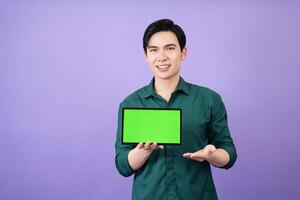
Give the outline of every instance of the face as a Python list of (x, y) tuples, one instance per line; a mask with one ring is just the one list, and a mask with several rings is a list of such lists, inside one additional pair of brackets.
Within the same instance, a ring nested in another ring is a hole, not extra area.
[(186, 48), (181, 52), (180, 46), (176, 36), (173, 32), (167, 31), (161, 31), (163, 32), (158, 32), (152, 35), (149, 41), (147, 49), (147, 54), (145, 54), (145, 59), (154, 75), (156, 79), (168, 80), (173, 78), (179, 76), (180, 66), (181, 68), (181, 63), (186, 57)]

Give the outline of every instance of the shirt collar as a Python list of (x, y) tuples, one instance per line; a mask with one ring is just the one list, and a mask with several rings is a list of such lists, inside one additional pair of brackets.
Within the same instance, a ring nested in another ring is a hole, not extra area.
[[(143, 96), (145, 98), (149, 98), (147, 97), (153, 96), (155, 95), (154, 88), (154, 81), (155, 81), (154, 77), (153, 77), (149, 85), (146, 86)], [(187, 82), (185, 82), (185, 81), (181, 76), (179, 82), (177, 89), (175, 90), (177, 91), (181, 91), (187, 95), (189, 95), (189, 87)]]

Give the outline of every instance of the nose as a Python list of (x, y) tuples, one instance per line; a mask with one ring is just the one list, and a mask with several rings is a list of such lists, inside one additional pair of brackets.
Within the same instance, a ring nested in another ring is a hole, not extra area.
[(164, 61), (168, 58), (167, 57), (164, 50), (162, 49), (163, 50), (159, 50), (157, 57), (158, 61)]

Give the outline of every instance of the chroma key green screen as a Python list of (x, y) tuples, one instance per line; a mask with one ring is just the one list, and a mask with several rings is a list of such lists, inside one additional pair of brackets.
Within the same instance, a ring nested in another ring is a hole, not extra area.
[(130, 144), (144, 142), (151, 142), (161, 144), (181, 144), (181, 109), (176, 109), (146, 108), (123, 108), (122, 113), (122, 143)]

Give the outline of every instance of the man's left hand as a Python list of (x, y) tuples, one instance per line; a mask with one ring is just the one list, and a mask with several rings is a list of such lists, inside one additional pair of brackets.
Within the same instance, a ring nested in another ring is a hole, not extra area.
[(211, 154), (216, 151), (216, 149), (214, 145), (210, 144), (209, 144), (204, 147), (204, 148), (192, 153), (187, 153), (183, 154), (183, 157), (199, 161), (201, 162), (205, 160), (208, 160)]

